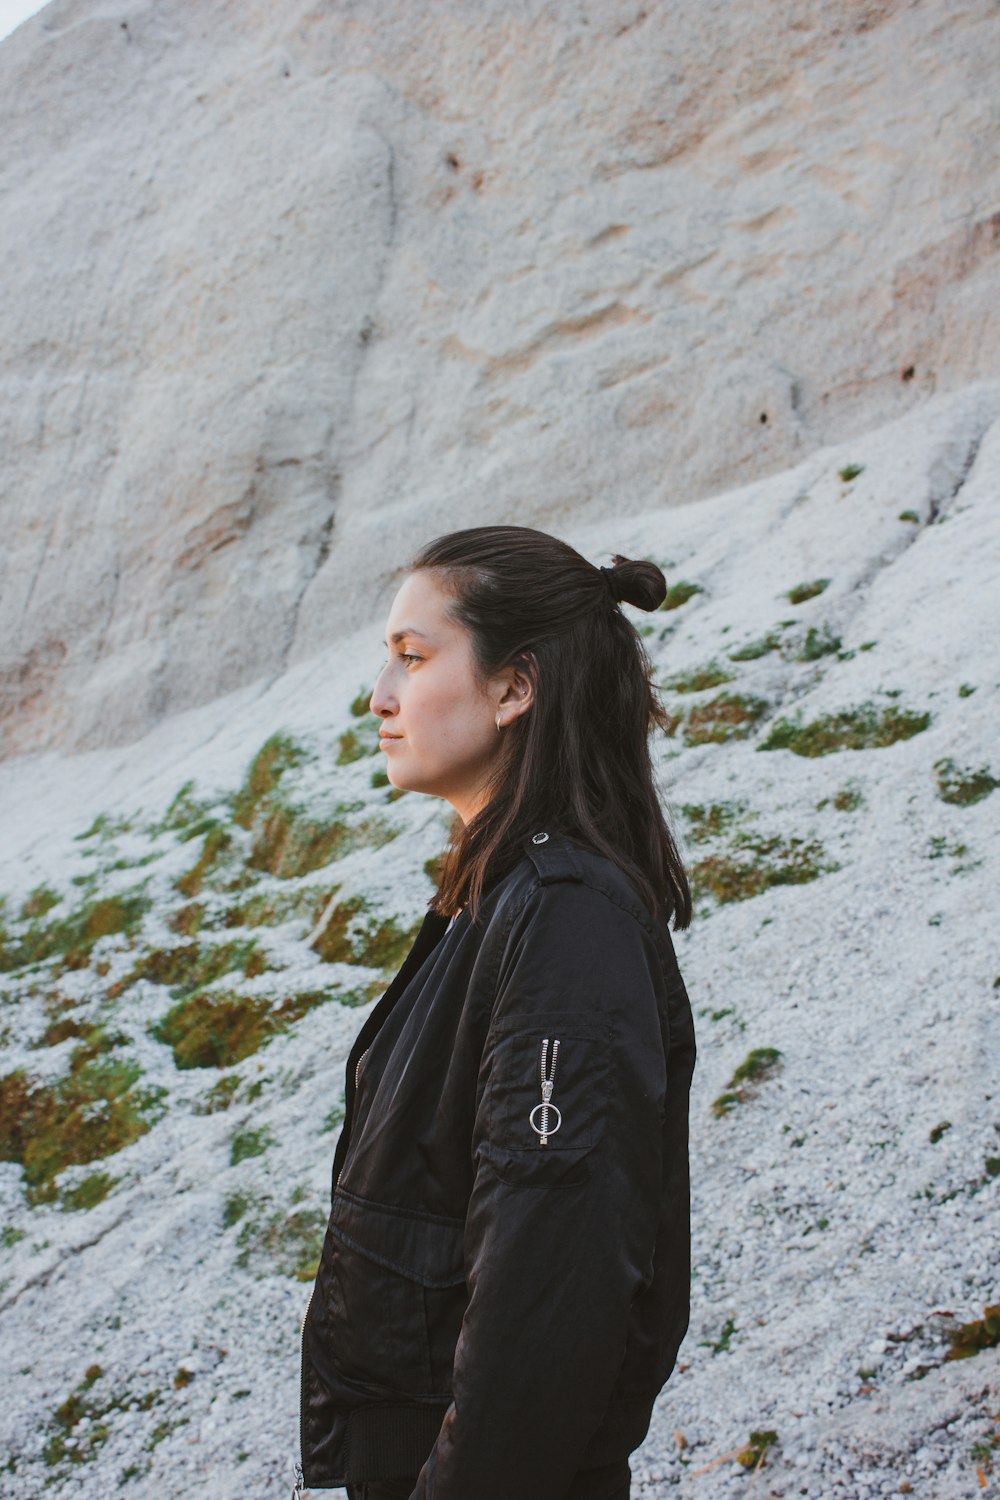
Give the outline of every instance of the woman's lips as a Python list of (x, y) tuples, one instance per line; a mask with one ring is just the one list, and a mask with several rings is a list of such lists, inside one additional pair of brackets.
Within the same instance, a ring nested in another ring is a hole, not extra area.
[(380, 735), (380, 745), (384, 744), (391, 741), (397, 740), (402, 738), (402, 736), (382, 732)]

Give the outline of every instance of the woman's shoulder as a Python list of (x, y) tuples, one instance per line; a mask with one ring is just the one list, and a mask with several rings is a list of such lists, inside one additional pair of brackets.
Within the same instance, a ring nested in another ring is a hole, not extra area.
[(516, 915), (522, 922), (536, 912), (550, 916), (561, 913), (570, 921), (574, 914), (605, 926), (620, 926), (624, 914), (652, 934), (660, 929), (631, 879), (611, 858), (587, 846), (581, 839), (565, 832), (541, 828), (521, 840), (522, 857), (509, 873), (495, 914), (502, 923), (509, 923)]

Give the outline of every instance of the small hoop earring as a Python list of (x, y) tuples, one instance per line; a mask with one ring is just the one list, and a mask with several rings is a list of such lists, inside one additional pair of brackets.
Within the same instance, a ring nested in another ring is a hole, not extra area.
[(502, 717), (499, 712), (496, 717), (496, 723), (497, 731), (500, 732), (501, 728), (500, 718)]

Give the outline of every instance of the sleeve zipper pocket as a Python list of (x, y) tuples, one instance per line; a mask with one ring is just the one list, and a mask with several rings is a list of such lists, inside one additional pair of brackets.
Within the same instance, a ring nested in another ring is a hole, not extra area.
[[(529, 1124), (539, 1137), (539, 1145), (543, 1147), (547, 1146), (549, 1136), (559, 1129), (562, 1121), (561, 1112), (551, 1101), (554, 1084), (559, 1046), (558, 1038), (553, 1041), (550, 1072), (546, 1072), (548, 1057), (549, 1039), (545, 1038), (541, 1041), (539, 1064), (539, 1084), (542, 1097), (540, 1102), (533, 1107), (529, 1115)], [(550, 1115), (555, 1115), (555, 1123), (550, 1125)], [(536, 1123), (535, 1115), (540, 1114), (540, 1123)]]

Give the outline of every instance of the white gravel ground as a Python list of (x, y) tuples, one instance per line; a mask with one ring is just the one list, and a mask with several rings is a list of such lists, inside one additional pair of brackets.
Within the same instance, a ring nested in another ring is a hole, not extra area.
[[(717, 661), (737, 676), (727, 689), (768, 700), (749, 738), (687, 747), (680, 733), (657, 741), (664, 792), (692, 862), (732, 852), (737, 834), (816, 841), (826, 874), (722, 905), (703, 895), (691, 929), (674, 937), (698, 1024), (699, 1057), (691, 1103), (694, 1263), (691, 1329), (633, 1466), (635, 1494), (689, 1498), (911, 1495), (946, 1500), (996, 1493), (1000, 1482), (1000, 1349), (946, 1362), (950, 1331), (1000, 1299), (1000, 1130), (999, 795), (963, 807), (941, 800), (935, 763), (1000, 774), (997, 689), (1000, 684), (1000, 386), (978, 386), (740, 492), (563, 534), (597, 563), (616, 551), (660, 560), (670, 581), (691, 580), (703, 589), (679, 609), (650, 617), (628, 611), (646, 635), (658, 680)], [(232, 1070), (242, 1083), (229, 1110), (199, 1113), (218, 1072), (181, 1070), (148, 1029), (173, 1003), (165, 987), (143, 980), (109, 1003), (106, 990), (138, 957), (106, 937), (85, 970), (6, 975), (0, 1024), (4, 1074), (62, 1075), (75, 1045), (37, 1046), (54, 989), (80, 1003), (75, 1015), (111, 1017), (150, 1083), (167, 1089), (164, 1116), (145, 1136), (104, 1162), (67, 1169), (62, 1189), (101, 1167), (118, 1183), (91, 1211), (27, 1205), (20, 1165), (0, 1163), (0, 1314), (4, 1376), (0, 1494), (15, 1496), (265, 1497), (289, 1485), (297, 1451), (298, 1339), (307, 1286), (288, 1272), (293, 1216), (324, 1211), (346, 1053), (370, 1005), (326, 1003)], [(374, 758), (335, 766), (336, 737), (353, 723), (347, 704), (375, 677), (387, 599), (364, 628), (263, 692), (248, 690), (168, 722), (141, 744), (76, 757), (34, 756), (0, 765), (0, 882), (13, 932), (25, 896), (43, 882), (75, 904), (74, 878), (98, 866), (102, 896), (146, 879), (154, 903), (140, 935), (143, 949), (179, 942), (164, 919), (180, 902), (170, 883), (196, 859), (200, 844), (149, 832), (186, 780), (209, 802), (234, 791), (265, 737), (282, 728), (315, 756), (289, 777), (298, 800), (319, 812), (347, 799), (373, 805), (398, 835), (298, 884), (359, 894), (408, 925), (420, 917), (431, 888), (423, 863), (441, 849), (451, 809), (411, 794), (390, 802), (369, 784)], [(758, 749), (779, 717), (814, 719), (865, 705), (931, 715), (925, 730), (881, 748), (806, 756)], [(238, 983), (241, 993), (279, 996), (324, 986), (335, 996), (380, 974), (324, 964), (304, 943), (308, 922), (298, 917), (255, 931), (280, 969)], [(779, 1048), (780, 1063), (721, 1118), (711, 1107), (751, 1048)], [(690, 805), (734, 804), (735, 820), (711, 843), (698, 843)], [(778, 1434), (756, 1473), (735, 1459), (755, 1429)], [(808, 627), (840, 637), (840, 650), (799, 661)], [(98, 813), (132, 820), (129, 833), (80, 840)], [(735, 664), (727, 655), (772, 630), (785, 646)], [(263, 1153), (230, 1165), (234, 1134), (262, 1130)], [(828, 587), (797, 606), (786, 591), (820, 577)], [(86, 1405), (78, 1422), (55, 1414), (75, 1390)], [(227, 1229), (223, 1207), (240, 1193), (249, 1206)], [(664, 691), (678, 710), (714, 696)]]

